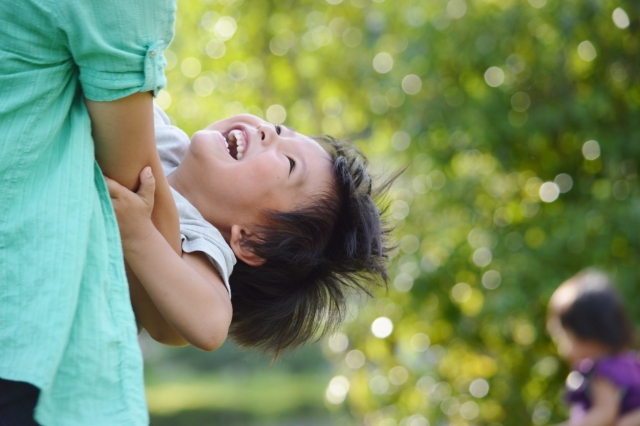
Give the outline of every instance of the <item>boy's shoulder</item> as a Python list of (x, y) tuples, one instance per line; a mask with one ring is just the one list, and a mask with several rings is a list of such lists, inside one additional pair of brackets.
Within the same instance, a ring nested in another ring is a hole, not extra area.
[(161, 123), (162, 124), (170, 125), (171, 123), (170, 119), (169, 117), (161, 107), (154, 102), (153, 103), (154, 123), (157, 125)]
[(200, 252), (205, 253), (223, 280), (231, 296), (229, 283), (229, 279), (236, 261), (233, 251), (217, 228), (210, 224), (188, 200), (173, 188), (171, 188), (172, 194), (178, 211), (180, 223), (180, 230), (182, 242), (182, 250), (187, 253)]
[(190, 140), (187, 134), (181, 129), (176, 126), (172, 125), (168, 116), (159, 106), (154, 103), (154, 128), (156, 141), (156, 145), (165, 175), (167, 176), (173, 172), (183, 160), (189, 146)]

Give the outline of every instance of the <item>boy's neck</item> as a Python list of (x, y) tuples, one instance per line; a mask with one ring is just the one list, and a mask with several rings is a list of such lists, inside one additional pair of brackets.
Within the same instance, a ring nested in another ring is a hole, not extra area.
[[(190, 185), (181, 178), (181, 173), (178, 173), (179, 167), (173, 173), (167, 176), (167, 180), (170, 186), (177, 192), (181, 195), (198, 210), (200, 214), (204, 216), (203, 212), (198, 206), (198, 196), (190, 190)], [(225, 241), (229, 242), (230, 238), (230, 230), (226, 229), (222, 229), (214, 224), (212, 224), (221, 234), (225, 240)], [(210, 220), (205, 217), (205, 220), (209, 221)]]

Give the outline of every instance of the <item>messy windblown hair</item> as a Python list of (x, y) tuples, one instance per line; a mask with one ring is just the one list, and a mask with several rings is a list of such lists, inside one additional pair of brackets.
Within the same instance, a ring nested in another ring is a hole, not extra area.
[(388, 281), (386, 265), (389, 249), (389, 230), (385, 224), (382, 211), (375, 203), (386, 191), (393, 181), (392, 177), (376, 187), (368, 171), (366, 158), (356, 149), (345, 142), (327, 136), (316, 140), (328, 148), (333, 166), (334, 189), (329, 193), (322, 194), (303, 208), (289, 212), (267, 212), (267, 224), (258, 228), (258, 238), (243, 241), (253, 253), (266, 260), (263, 265), (256, 267), (247, 265), (239, 259), (230, 278), (232, 290), (233, 317), (229, 334), (242, 347), (254, 347), (277, 356), (283, 350), (295, 347), (333, 331), (344, 321), (347, 296), (357, 290), (369, 294), (372, 287)]

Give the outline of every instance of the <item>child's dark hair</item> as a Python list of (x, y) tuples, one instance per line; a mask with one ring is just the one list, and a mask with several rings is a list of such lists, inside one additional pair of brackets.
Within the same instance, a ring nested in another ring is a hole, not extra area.
[(230, 279), (232, 289), (233, 318), (229, 333), (234, 341), (245, 347), (256, 347), (277, 357), (280, 352), (334, 331), (344, 321), (347, 295), (360, 289), (369, 295), (371, 286), (388, 281), (386, 265), (389, 249), (389, 230), (383, 221), (383, 213), (374, 202), (387, 191), (393, 177), (375, 187), (368, 171), (366, 158), (352, 146), (342, 141), (327, 136), (316, 140), (327, 146), (333, 164), (334, 192), (323, 194), (304, 208), (290, 212), (267, 212), (268, 224), (260, 227), (257, 233), (259, 237), (245, 242), (253, 252), (267, 261), (262, 266), (252, 267), (238, 260)]
[(568, 281), (577, 286), (577, 294), (575, 299), (559, 316), (562, 326), (576, 334), (579, 338), (587, 340), (594, 340), (606, 345), (617, 351), (632, 345), (634, 338), (633, 328), (626, 314), (622, 300), (609, 277), (604, 273), (594, 269), (588, 269), (581, 272)]

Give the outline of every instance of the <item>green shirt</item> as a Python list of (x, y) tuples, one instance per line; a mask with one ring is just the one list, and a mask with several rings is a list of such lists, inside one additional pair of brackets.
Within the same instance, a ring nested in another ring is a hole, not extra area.
[(91, 126), (82, 95), (97, 102), (115, 100), (140, 91), (157, 91), (165, 85), (163, 50), (173, 38), (175, 0), (20, 0), (0, 2), (0, 378), (28, 382), (41, 389), (35, 419), (44, 426), (57, 425), (138, 425), (149, 424), (143, 386), (142, 363), (125, 275), (117, 225), (103, 177), (95, 163)]

